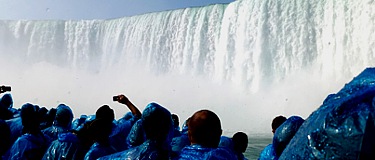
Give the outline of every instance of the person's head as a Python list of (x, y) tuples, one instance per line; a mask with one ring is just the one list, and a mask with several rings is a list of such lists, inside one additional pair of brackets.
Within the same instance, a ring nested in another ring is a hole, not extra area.
[(221, 133), (222, 135), (221, 123), (219, 118), (214, 112), (207, 110), (201, 110), (193, 114), (188, 123), (188, 136), (191, 143), (192, 144), (198, 144), (204, 146), (202, 147), (217, 148), (220, 141)]
[(174, 127), (178, 127), (179, 125), (179, 118), (176, 114), (172, 114), (172, 118)]
[(109, 119), (105, 119), (99, 118), (101, 119), (95, 119), (90, 125), (89, 131), (91, 132), (93, 136), (93, 140), (99, 143), (100, 144), (105, 145), (109, 145), (109, 137), (112, 131), (112, 121), (108, 120)]
[(56, 114), (55, 119), (56, 125), (64, 127), (70, 127), (71, 124), (73, 119), (73, 113), (69, 106), (68, 106), (64, 104), (59, 104), (57, 108), (56, 109)]
[(53, 123), (54, 119), (55, 119), (57, 110), (55, 108), (51, 108), (47, 113), (47, 120), (46, 121), (50, 122), (48, 123)]
[(114, 112), (108, 105), (104, 105), (102, 106), (96, 111), (95, 118), (97, 119), (104, 118), (102, 119), (107, 119), (111, 121), (113, 121), (115, 117)]
[(165, 141), (167, 137), (172, 126), (172, 121), (170, 112), (168, 110), (156, 103), (151, 103), (147, 105), (142, 114), (142, 123), (145, 133), (147, 139), (161, 141), (159, 142)]
[(0, 97), (0, 107), (3, 108), (7, 108), (5, 109), (12, 108), (13, 104), (13, 100), (11, 94), (7, 93), (3, 95), (1, 99)]
[(46, 120), (48, 111), (45, 107), (43, 107), (39, 109), (38, 112), (41, 123), (42, 122), (46, 121), (47, 119)]
[(23, 133), (28, 133), (35, 134), (39, 133), (39, 123), (40, 125), (39, 119), (38, 108), (35, 106), (29, 103), (25, 103), (21, 108), (21, 116), (23, 128)]
[(232, 138), (234, 146), (234, 150), (238, 153), (243, 153), (245, 152), (248, 145), (248, 137), (245, 133), (241, 132), (238, 132), (234, 134)]
[(272, 128), (272, 133), (275, 133), (276, 129), (282, 124), (286, 121), (287, 118), (284, 116), (280, 116), (282, 115), (275, 117), (272, 122), (271, 126)]

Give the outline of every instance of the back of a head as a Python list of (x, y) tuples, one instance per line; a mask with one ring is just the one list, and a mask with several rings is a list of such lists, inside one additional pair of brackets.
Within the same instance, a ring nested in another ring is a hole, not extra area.
[(273, 138), (273, 145), (277, 156), (280, 156), (284, 150), (296, 133), (301, 125), (302, 125), (304, 121), (305, 120), (298, 116), (291, 116), (281, 125), (277, 128)]
[(179, 118), (176, 114), (172, 114), (172, 118), (174, 126), (174, 127), (178, 127), (179, 125)]
[(272, 132), (274, 133), (277, 128), (287, 120), (288, 119), (284, 116), (280, 115), (280, 116), (275, 117), (272, 122), (271, 126), (272, 128)]
[(244, 153), (246, 151), (248, 144), (248, 137), (245, 133), (241, 132), (238, 132), (234, 134), (232, 138), (234, 146), (234, 150), (238, 153)]
[(26, 133), (34, 133), (38, 132), (39, 128), (39, 124), (38, 109), (33, 105), (29, 103), (25, 103), (21, 108), (21, 116), (23, 128), (23, 132)]
[(11, 95), (12, 94), (7, 93), (3, 95), (1, 99), (0, 97), (0, 107), (3, 108), (12, 108), (13, 104), (13, 99)]
[(57, 110), (55, 108), (51, 108), (47, 113), (47, 118), (48, 120), (46, 121), (50, 121), (53, 122), (54, 118), (55, 120)]
[(103, 145), (109, 145), (109, 138), (108, 140), (110, 133), (111, 135), (112, 129), (112, 121), (111, 121), (107, 119), (96, 119), (90, 123), (89, 130), (92, 134), (95, 141), (98, 142)]
[(172, 121), (170, 112), (168, 110), (156, 103), (151, 103), (147, 105), (142, 114), (142, 123), (146, 136), (147, 139), (154, 140), (163, 141), (167, 138), (168, 134), (171, 129), (172, 125)]
[(73, 113), (69, 106), (68, 106), (64, 104), (59, 104), (57, 108), (56, 109), (56, 114), (55, 119), (57, 123), (57, 125), (65, 127), (69, 127), (69, 126), (71, 123), (73, 119)]
[(190, 118), (188, 125), (188, 135), (190, 140), (192, 144), (198, 144), (204, 146), (202, 147), (217, 148), (220, 141), (220, 137), (222, 133), (221, 127), (221, 123), (219, 118), (214, 112), (207, 110), (201, 110), (197, 112)]
[(111, 121), (113, 121), (115, 117), (114, 115), (114, 111), (107, 105), (104, 105), (102, 106), (97, 110), (95, 115), (96, 119), (101, 119), (99, 118), (107, 119)]

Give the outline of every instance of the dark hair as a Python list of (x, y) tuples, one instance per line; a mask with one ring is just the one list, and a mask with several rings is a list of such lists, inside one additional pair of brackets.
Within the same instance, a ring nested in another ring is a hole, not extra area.
[(96, 114), (96, 119), (102, 118), (107, 119), (111, 121), (115, 120), (114, 119), (114, 112), (108, 105), (104, 105), (102, 106), (97, 110), (95, 116)]
[(178, 126), (179, 126), (179, 117), (175, 114), (170, 115), (172, 116), (172, 119), (175, 127)]
[(239, 153), (241, 153), (245, 152), (248, 145), (248, 137), (245, 133), (241, 132), (238, 132), (233, 135), (232, 139), (234, 146), (234, 150)]
[(23, 128), (23, 133), (38, 134), (40, 133), (39, 124), (40, 124), (38, 111), (38, 107), (33, 105), (29, 103), (25, 103), (21, 108), (21, 116)]
[(271, 126), (273, 130), (276, 130), (280, 125), (284, 123), (287, 119), (285, 116), (280, 115), (280, 116), (275, 117), (272, 122)]

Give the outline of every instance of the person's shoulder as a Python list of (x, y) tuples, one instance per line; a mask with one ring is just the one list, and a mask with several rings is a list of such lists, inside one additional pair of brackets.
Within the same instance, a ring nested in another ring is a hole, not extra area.
[(133, 147), (135, 148), (131, 148), (127, 150), (119, 152), (105, 156), (98, 158), (98, 160), (106, 160), (121, 159), (127, 159), (132, 157), (133, 156), (132, 153), (137, 152), (138, 148), (139, 147)]
[(196, 144), (194, 145), (190, 145), (186, 146), (182, 149), (178, 159), (188, 160), (189, 159), (206, 159), (203, 157), (207, 157), (207, 155), (213, 150), (215, 149), (211, 148), (206, 148)]
[(266, 146), (260, 154), (259, 160), (262, 160), (271, 159), (276, 156), (276, 154), (274, 148), (272, 144), (270, 144)]
[(219, 147), (219, 148), (212, 150), (208, 155), (207, 159), (226, 160), (236, 160), (237, 158), (237, 157), (230, 149), (223, 147)]

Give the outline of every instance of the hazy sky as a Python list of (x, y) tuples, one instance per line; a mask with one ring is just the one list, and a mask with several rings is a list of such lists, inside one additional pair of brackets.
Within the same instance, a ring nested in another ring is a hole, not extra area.
[(209, 4), (222, 3), (229, 3), (235, 0), (0, 0), (0, 19), (14, 20), (23, 19), (41, 20), (42, 19), (106, 19), (115, 18), (140, 14), (151, 12), (196, 6), (204, 6)]

